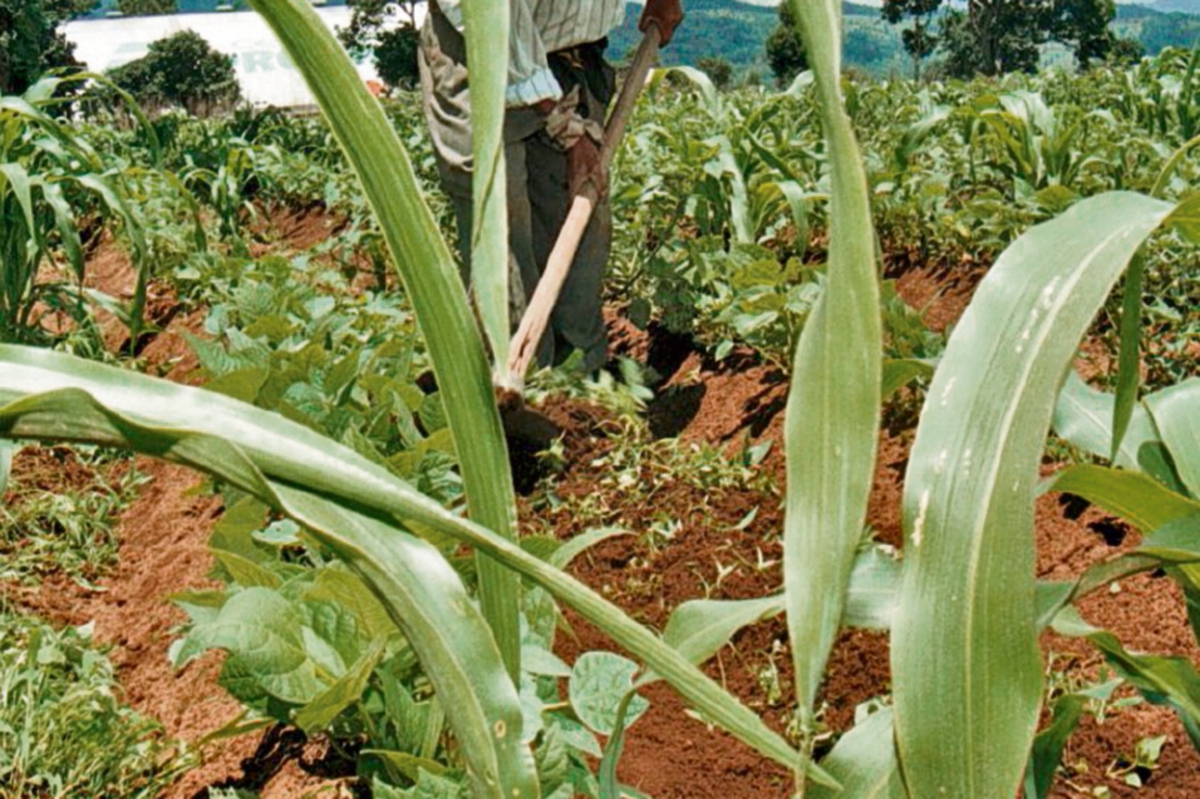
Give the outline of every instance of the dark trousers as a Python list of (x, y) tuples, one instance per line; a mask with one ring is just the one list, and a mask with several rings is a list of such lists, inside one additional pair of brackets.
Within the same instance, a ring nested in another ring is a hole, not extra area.
[[(532, 108), (510, 108), (505, 117), (505, 149), (509, 227), (510, 311), (515, 329), (538, 282), (570, 206), (566, 153), (547, 136), (542, 116)], [(465, 281), (469, 273), (472, 209), (470, 112), (464, 39), (439, 12), (430, 12), (421, 34), (420, 67), (424, 109), (438, 163), (441, 182), (455, 209)], [(554, 310), (551, 323), (537, 356), (541, 365), (562, 362), (575, 348), (583, 352), (583, 370), (598, 370), (607, 360), (607, 336), (601, 314), (601, 296), (604, 271), (611, 247), (611, 207), (605, 199), (597, 205)], [(588, 80), (581, 84), (589, 118), (604, 120), (604, 103), (591, 89), (601, 82)]]

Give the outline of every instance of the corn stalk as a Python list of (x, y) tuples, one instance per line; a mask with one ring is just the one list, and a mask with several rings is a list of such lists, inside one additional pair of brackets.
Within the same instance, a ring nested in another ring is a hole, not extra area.
[[(516, 510), (508, 459), (485, 348), (450, 251), (423, 196), (409, 158), (378, 102), (367, 91), (348, 57), (306, 0), (251, 0), (281, 40), (311, 89), (362, 185), (414, 307), (431, 356), (461, 466), (470, 514), (477, 523), (510, 539), (516, 537)], [(514, 574), (482, 556), (478, 561), (480, 599), (511, 675), (519, 675), (520, 649), (518, 610), (519, 582)], [(482, 81), (471, 89), (477, 148), (497, 147), (494, 132), (502, 122), (503, 98), (495, 96), (496, 86)], [(476, 177), (484, 182), (485, 195), (476, 199), (491, 210), (476, 219), (495, 228), (504, 219), (502, 168), (495, 156), (483, 161), (493, 168), (476, 170)], [(497, 262), (495, 238), (505, 233), (492, 229), (479, 233), (489, 244), (480, 251), (490, 266), (479, 266), (476, 273), (508, 268)], [(475, 8), (477, 1), (467, 3), (471, 19), (488, 20), (497, 13)], [(476, 69), (505, 75), (506, 68), (485, 62)], [(504, 48), (489, 48), (501, 54), (488, 60), (506, 59)], [(477, 38), (473, 27), (467, 30), (468, 43)]]

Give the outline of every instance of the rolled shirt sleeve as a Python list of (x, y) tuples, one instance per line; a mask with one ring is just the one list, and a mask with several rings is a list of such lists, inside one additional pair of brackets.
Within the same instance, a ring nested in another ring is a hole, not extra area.
[[(510, 5), (512, 18), (510, 24), (508, 82), (506, 93), (506, 106), (511, 107), (531, 106), (543, 100), (559, 100), (562, 95), (561, 89), (548, 65), (546, 49), (527, 0), (511, 0)], [(460, 0), (438, 0), (437, 6), (450, 23), (461, 32), (465, 29)]]

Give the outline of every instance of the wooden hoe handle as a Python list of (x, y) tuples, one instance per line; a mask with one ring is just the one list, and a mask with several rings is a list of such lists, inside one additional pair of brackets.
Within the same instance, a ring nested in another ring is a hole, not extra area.
[[(520, 386), (537, 350), (580, 243), (599, 198), (595, 188), (589, 180), (577, 192), (527, 309), (511, 342), (507, 367), (510, 386)], [(604, 140), (600, 152), (600, 169), (608, 170), (640, 91), (644, 85), (658, 53), (661, 33), (657, 25), (651, 24), (644, 34), (605, 128)]]

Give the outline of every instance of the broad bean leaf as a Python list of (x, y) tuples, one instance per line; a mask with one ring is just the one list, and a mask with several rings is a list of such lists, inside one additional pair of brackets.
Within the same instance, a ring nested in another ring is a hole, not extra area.
[(364, 635), (371, 640), (382, 639), (398, 631), (382, 604), (358, 576), (338, 564), (333, 564), (321, 569), (316, 575), (312, 585), (304, 591), (304, 598), (310, 600), (322, 600), (336, 604), (353, 615)]
[[(578, 658), (573, 668), (569, 684), (569, 699), (577, 715), (589, 728), (604, 735), (612, 735), (618, 716), (618, 711), (625, 696), (631, 692), (638, 667), (633, 661), (610, 652), (595, 651), (585, 653)], [(636, 695), (629, 703), (626, 724), (632, 724), (649, 706), (649, 702)]]
[(367, 686), (369, 678), (383, 656), (387, 642), (387, 638), (379, 638), (339, 679), (306, 705), (294, 714), (294, 723), (308, 734), (327, 729), (341, 712), (360, 700)]
[(188, 636), (187, 651), (194, 647), (224, 649), (230, 654), (222, 670), (222, 684), (242, 701), (256, 702), (268, 696), (296, 705), (305, 704), (323, 691), (326, 684), (319, 678), (317, 667), (306, 648), (302, 632), (303, 618), (301, 611), (273, 590), (252, 586), (230, 597), (212, 622), (195, 626)]

